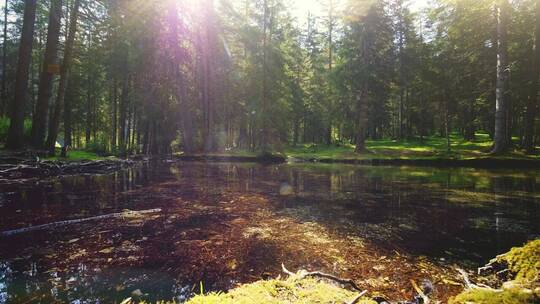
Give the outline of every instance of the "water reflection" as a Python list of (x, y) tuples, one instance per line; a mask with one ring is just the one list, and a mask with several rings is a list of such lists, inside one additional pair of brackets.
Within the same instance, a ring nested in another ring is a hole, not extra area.
[[(433, 259), (478, 263), (540, 234), (539, 175), (533, 171), (522, 171), (426, 168), (368, 167), (341, 165), (274, 165), (158, 162), (106, 175), (90, 175), (66, 177), (31, 184), (0, 185), (0, 227), (2, 231), (63, 220), (81, 218), (122, 211), (162, 208), (164, 214), (151, 218), (98, 222), (0, 239), (0, 303), (24, 302), (81, 301), (88, 303), (119, 301), (139, 289), (157, 299), (172, 299), (187, 285), (207, 281), (210, 288), (226, 288), (234, 285), (234, 280), (251, 281), (267, 273), (273, 274), (280, 261), (287, 259), (300, 266), (308, 264), (319, 267), (338, 264), (345, 256), (350, 264), (356, 257), (358, 265), (347, 271), (372, 271), (362, 266), (367, 261), (355, 253), (364, 248), (354, 240), (372, 241), (381, 250), (397, 250), (413, 256), (427, 255)], [(332, 252), (311, 256), (302, 252), (306, 247), (322, 245)], [(305, 244), (291, 244), (294, 238), (276, 234), (276, 230), (296, 233)]]

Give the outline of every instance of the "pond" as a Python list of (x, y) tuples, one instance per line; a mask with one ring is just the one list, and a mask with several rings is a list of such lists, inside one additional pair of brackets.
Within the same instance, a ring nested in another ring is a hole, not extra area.
[(410, 280), (430, 279), (436, 286), (436, 298), (444, 300), (461, 289), (454, 267), (470, 269), (483, 264), (493, 256), (540, 235), (540, 175), (534, 170), (494, 170), (307, 164), (263, 165), (259, 164), (155, 161), (108, 175), (70, 176), (12, 184), (0, 184), (0, 231), (4, 231), (67, 220), (80, 219), (132, 210), (157, 209), (149, 213), (101, 218), (0, 237), (0, 303), (70, 302), (75, 303), (114, 303), (133, 295), (150, 300), (182, 300), (191, 292), (229, 289), (238, 284), (281, 275), (281, 263), (291, 270), (321, 270), (354, 279), (362, 287), (396, 299), (405, 299), (413, 294)]

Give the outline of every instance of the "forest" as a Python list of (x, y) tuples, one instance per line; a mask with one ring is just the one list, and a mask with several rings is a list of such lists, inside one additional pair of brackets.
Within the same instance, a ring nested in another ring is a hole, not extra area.
[(2, 56), (2, 80), (0, 112), (0, 141), (9, 149), (31, 148), (54, 154), (56, 146), (120, 155), (136, 154), (211, 153), (228, 151), (277, 152), (301, 145), (333, 145), (351, 147), (360, 153), (366, 151), (366, 141), (387, 139), (399, 142), (436, 137), (446, 140), (446, 149), (451, 150), (451, 136), (473, 143), (478, 135), (492, 142), (483, 152), (504, 153), (512, 150), (533, 154), (539, 141), (538, 94), (540, 67), (540, 6), (533, 0), (501, 1), (437, 0), (420, 9), (411, 9), (411, 0), (320, 0), (317, 14), (306, 10), (304, 16), (295, 14), (286, 0), (122, 1), (53, 0), (49, 1), (6, 1), (4, 5)]
[(26, 303), (335, 304), (540, 304), (540, 11), (540, 0), (0, 0), (0, 304)]

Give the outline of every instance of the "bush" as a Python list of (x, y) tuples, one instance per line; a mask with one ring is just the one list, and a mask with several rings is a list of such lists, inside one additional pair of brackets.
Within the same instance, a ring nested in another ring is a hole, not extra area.
[[(10, 123), (10, 119), (7, 117), (0, 117), (0, 142), (4, 143), (8, 140), (7, 139)], [(26, 142), (31, 136), (32, 120), (30, 119), (26, 119), (24, 120), (24, 124), (23, 135)]]
[(5, 143), (7, 139), (8, 129), (9, 131), (9, 125), (10, 121), (8, 117), (0, 117), (0, 142)]
[(86, 149), (87, 151), (95, 153), (99, 155), (103, 155), (107, 154), (108, 148), (108, 144), (107, 140), (104, 136), (100, 136), (96, 139), (92, 140), (87, 143), (86, 144)]

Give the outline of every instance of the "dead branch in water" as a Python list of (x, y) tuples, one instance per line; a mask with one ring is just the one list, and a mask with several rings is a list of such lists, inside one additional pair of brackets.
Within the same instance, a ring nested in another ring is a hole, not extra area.
[(465, 270), (458, 268), (455, 269), (459, 272), (463, 279), (466, 289), (483, 289), (493, 291), (503, 291), (500, 289), (496, 289), (483, 284), (480, 286), (475, 284), (471, 282), (467, 273)]
[(36, 178), (54, 176), (76, 174), (86, 173), (90, 174), (107, 173), (121, 169), (136, 163), (131, 160), (110, 159), (104, 160), (74, 162), (52, 161), (42, 161), (38, 160), (26, 160), (14, 164), (10, 163), (2, 163), (0, 160), (0, 178), (5, 179), (17, 179)]
[(367, 293), (367, 290), (364, 290), (358, 294), (353, 300), (347, 303), (348, 304), (354, 304), (358, 302), (361, 298), (363, 296)]
[(79, 219), (61, 221), (45, 224), (28, 227), (0, 232), (0, 237), (6, 237), (28, 232), (40, 230), (56, 228), (57, 227), (86, 222), (90, 221), (107, 219), (134, 216), (145, 214), (161, 212), (160, 207), (155, 209), (144, 210), (138, 211), (127, 211), (109, 214), (102, 215), (91, 217)]
[(300, 280), (309, 276), (312, 277), (316, 277), (328, 279), (345, 285), (347, 284), (354, 288), (356, 290), (362, 292), (366, 291), (362, 289), (351, 279), (348, 279), (340, 278), (336, 276), (321, 272), (317, 271), (311, 272), (307, 272), (302, 270), (297, 274), (295, 274), (286, 269), (283, 263), (282, 264), (282, 270), (289, 275), (297, 275)]

